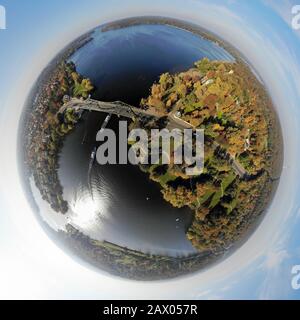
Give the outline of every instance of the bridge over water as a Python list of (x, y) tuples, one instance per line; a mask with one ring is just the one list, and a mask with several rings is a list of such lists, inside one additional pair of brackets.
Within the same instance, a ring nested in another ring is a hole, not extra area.
[[(80, 99), (76, 98), (65, 97), (65, 103), (58, 112), (58, 114), (62, 114), (68, 109), (73, 109), (77, 111), (82, 110), (97, 111), (133, 119), (136, 119), (146, 117), (158, 120), (163, 117), (167, 117), (168, 120), (167, 127), (169, 130), (177, 128), (182, 130), (187, 129), (194, 129), (194, 127), (189, 123), (180, 118), (180, 115), (175, 111), (171, 112), (168, 114), (160, 113), (152, 109), (144, 109), (135, 107), (120, 101), (109, 102), (105, 102), (92, 99), (89, 98), (85, 100)], [(242, 178), (248, 177), (250, 176), (241, 164), (233, 157), (229, 154), (227, 154), (227, 157), (231, 163), (232, 167), (236, 174)], [(214, 149), (218, 148), (219, 146), (215, 141), (213, 144)]]
[(128, 118), (133, 118), (150, 117), (158, 119), (164, 115), (153, 110), (143, 110), (145, 109), (135, 107), (120, 101), (108, 102), (100, 101), (92, 99), (88, 99), (84, 100), (76, 98), (71, 98), (65, 102), (65, 103), (60, 109), (58, 113), (64, 113), (67, 109), (82, 110), (96, 111), (101, 112), (112, 114)]

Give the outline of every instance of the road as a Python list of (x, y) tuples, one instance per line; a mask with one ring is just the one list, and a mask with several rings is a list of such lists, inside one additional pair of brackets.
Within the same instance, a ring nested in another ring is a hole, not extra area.
[(220, 145), (215, 141), (212, 141), (214, 151), (215, 150), (219, 148), (220, 148), (226, 152), (226, 157), (227, 157), (230, 164), (231, 164), (233, 169), (236, 173), (241, 179), (245, 178), (250, 175), (248, 173), (242, 165), (229, 153)]

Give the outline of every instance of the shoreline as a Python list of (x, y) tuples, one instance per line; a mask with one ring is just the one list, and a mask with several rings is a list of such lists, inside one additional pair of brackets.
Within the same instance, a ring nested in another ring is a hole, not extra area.
[[(26, 113), (32, 112), (32, 107), (33, 109), (38, 105), (36, 100), (39, 93), (49, 80), (49, 75), (53, 74), (58, 66), (58, 62), (64, 59), (69, 59), (72, 54), (77, 50), (93, 39), (92, 35), (95, 29), (82, 36), (71, 43), (71, 50), (70, 45), (65, 48), (63, 52), (54, 57), (52, 61), (47, 66), (43, 71), (33, 87), (28, 97), (28, 101), (26, 101), (27, 107), (23, 109), (22, 120), (20, 123), (19, 131), (24, 130), (20, 126), (26, 122), (27, 122)], [(183, 27), (188, 25), (189, 23), (174, 19), (153, 17), (140, 17), (139, 19), (135, 18), (131, 18), (113, 22), (103, 26), (107, 26), (106, 28), (102, 27), (101, 31), (105, 32), (119, 28), (118, 24), (122, 24), (121, 22), (125, 21), (131, 23), (132, 26), (145, 22), (144, 19), (149, 19), (150, 22), (145, 24), (152, 24), (155, 19), (157, 24), (162, 25), (167, 25), (189, 31), (208, 40), (216, 43), (232, 55), (239, 62), (241, 58), (236, 54), (238, 54), (237, 50), (224, 42), (217, 37), (217, 42), (210, 33), (203, 30), (200, 35), (199, 33), (202, 28), (197, 26), (192, 26), (188, 29)], [(262, 219), (268, 208), (262, 204), (263, 210), (257, 210), (259, 211), (254, 219), (257, 219), (257, 223), (251, 222), (249, 224), (253, 229), (253, 230), (249, 228), (247, 236), (245, 233), (242, 239), (234, 244), (229, 250), (225, 251), (225, 257), (233, 253), (235, 247), (239, 247), (248, 240), (252, 233), (260, 223), (258, 220)], [(273, 104), (268, 93), (265, 88), (256, 77), (251, 70), (251, 64), (247, 65), (245, 61), (243, 61), (243, 65), (245, 65), (249, 71), (260, 84), (259, 85), (266, 95), (267, 99), (270, 103), (269, 107), (273, 109)], [(263, 197), (266, 204), (270, 205), (272, 199)], [(204, 266), (211, 267), (215, 262), (210, 261)], [(200, 254), (190, 255), (196, 260), (199, 255)], [(274, 195), (276, 191), (276, 187), (275, 185), (272, 187)], [(221, 260), (223, 256), (223, 252), (221, 256), (213, 259)], [(162, 23), (163, 19), (169, 20), (169, 23)], [(275, 115), (274, 118), (276, 123), (277, 119), (278, 119), (274, 108)], [(202, 264), (202, 262), (198, 261), (194, 261), (196, 265), (198, 264)], [(191, 273), (188, 270), (182, 274)], [(24, 173), (24, 165), (23, 163), (22, 173)], [(277, 131), (276, 132), (280, 131), (280, 123)], [(194, 272), (198, 271), (197, 266), (196, 266)], [(174, 23), (182, 24), (180, 27)], [(122, 27), (125, 28), (130, 25), (127, 25)], [(279, 163), (282, 160), (278, 160)], [(127, 250), (131, 251), (133, 250), (129, 249)], [(169, 277), (175, 277), (174, 275)]]

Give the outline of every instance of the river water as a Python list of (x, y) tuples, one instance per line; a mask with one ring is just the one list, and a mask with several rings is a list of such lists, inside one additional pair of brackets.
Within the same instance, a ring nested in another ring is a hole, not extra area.
[[(185, 256), (196, 252), (184, 235), (192, 219), (192, 212), (189, 208), (175, 209), (163, 199), (158, 184), (150, 181), (145, 173), (141, 172), (137, 166), (129, 165), (98, 165), (97, 162), (91, 163), (91, 154), (96, 145), (96, 134), (107, 115), (97, 112), (86, 112), (81, 122), (66, 139), (60, 158), (59, 174), (64, 190), (64, 196), (71, 206), (66, 218), (57, 217), (56, 227), (61, 230), (66, 222), (71, 224), (93, 239), (106, 240), (133, 249), (149, 253), (176, 256)], [(78, 72), (92, 81), (96, 88), (92, 98), (107, 101), (121, 100), (137, 107), (141, 98), (148, 95), (151, 86), (163, 72), (178, 72), (192, 67), (194, 62), (204, 57), (219, 60), (230, 60), (234, 59), (225, 50), (216, 44), (190, 32), (171, 26), (150, 24), (131, 26), (120, 29), (102, 32), (100, 27), (93, 32), (93, 39), (73, 54), (70, 58), (76, 65)], [(119, 118), (113, 115), (107, 127), (117, 131)], [(53, 213), (51, 220), (55, 219)]]

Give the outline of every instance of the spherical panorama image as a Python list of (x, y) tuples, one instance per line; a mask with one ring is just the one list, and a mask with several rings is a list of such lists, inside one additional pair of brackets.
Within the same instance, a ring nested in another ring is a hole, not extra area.
[[(20, 172), (27, 197), (43, 229), (58, 245), (76, 259), (96, 270), (116, 276), (137, 280), (157, 280), (177, 277), (203, 271), (225, 259), (244, 243), (260, 224), (275, 193), (281, 175), (283, 147), (280, 123), (267, 90), (255, 69), (240, 52), (213, 33), (187, 21), (161, 17), (144, 16), (113, 21), (99, 26), (67, 45), (45, 68), (33, 86), (25, 104), (19, 127)], [(179, 156), (184, 148), (184, 155), (189, 154), (202, 168), (198, 172), (188, 158)], [(161, 133), (172, 133), (168, 145), (164, 143)], [(183, 145), (176, 144), (176, 134), (184, 141)], [(127, 159), (134, 157), (141, 161), (134, 163)], [(166, 158), (164, 152), (166, 145), (169, 153)], [(191, 132), (189, 139), (185, 139), (186, 132)], [(133, 133), (144, 132), (137, 138)], [(198, 150), (200, 139), (202, 152)]]

